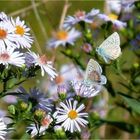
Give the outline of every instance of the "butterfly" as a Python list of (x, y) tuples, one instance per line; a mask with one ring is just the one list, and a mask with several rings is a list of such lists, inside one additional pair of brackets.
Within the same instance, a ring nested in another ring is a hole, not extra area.
[(112, 34), (104, 41), (103, 42), (97, 49), (96, 47), (96, 52), (101, 56), (102, 56), (105, 62), (108, 63), (112, 60), (114, 60), (118, 58), (121, 54), (120, 42), (120, 38), (118, 33), (116, 32), (115, 32)]
[(103, 83), (104, 84), (106, 84), (107, 80), (105, 76), (103, 75), (102, 74), (102, 69), (100, 65), (95, 60), (91, 59), (90, 59), (87, 65), (86, 71), (85, 74), (84, 80), (80, 81), (74, 81), (72, 84), (75, 91), (77, 95), (84, 97), (89, 97), (87, 98), (95, 96), (101, 91)]

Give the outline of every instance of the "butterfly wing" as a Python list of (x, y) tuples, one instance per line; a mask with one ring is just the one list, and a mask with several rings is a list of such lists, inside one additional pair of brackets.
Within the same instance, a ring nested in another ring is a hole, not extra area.
[(102, 88), (102, 86), (97, 84), (92, 85), (84, 81), (72, 81), (72, 85), (74, 90), (76, 94), (77, 95), (83, 97), (88, 97), (88, 98), (96, 96), (101, 90)]
[(107, 61), (107, 64), (110, 60), (114, 60), (120, 56), (121, 55), (120, 40), (119, 34), (116, 32), (115, 32), (107, 38), (96, 50), (98, 54), (102, 56), (106, 63)]
[(90, 59), (87, 65), (85, 76), (85, 80), (90, 80), (91, 76), (90, 78), (92, 72), (94, 71), (98, 73), (100, 76), (102, 72), (102, 69), (100, 65), (99, 66), (98, 62), (94, 61), (96, 60)]

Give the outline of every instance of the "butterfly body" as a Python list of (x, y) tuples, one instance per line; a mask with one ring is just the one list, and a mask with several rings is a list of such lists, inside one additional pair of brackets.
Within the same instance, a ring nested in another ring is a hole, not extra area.
[(80, 81), (77, 81), (72, 83), (75, 90), (78, 96), (79, 95), (83, 97), (91, 97), (95, 96), (101, 91), (103, 83), (104, 84), (106, 84), (107, 79), (106, 78), (103, 74), (102, 76), (102, 69), (100, 65), (95, 60), (91, 59), (90, 59), (87, 66), (84, 80)]
[(120, 38), (118, 33), (116, 32), (115, 32), (107, 38), (97, 49), (96, 47), (96, 52), (103, 58), (106, 63), (108, 63), (112, 60), (114, 60), (118, 58), (121, 54), (120, 42)]

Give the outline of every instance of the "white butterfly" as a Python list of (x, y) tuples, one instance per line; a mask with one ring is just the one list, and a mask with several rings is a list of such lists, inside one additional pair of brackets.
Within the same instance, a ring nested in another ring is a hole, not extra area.
[(84, 81), (89, 81), (90, 83), (104, 85), (102, 84), (106, 84), (107, 79), (106, 78), (103, 74), (102, 76), (102, 69), (100, 65), (99, 66), (98, 62), (92, 59), (90, 59), (87, 66), (86, 71), (86, 72), (85, 76)]
[(114, 60), (120, 56), (121, 55), (120, 40), (119, 34), (116, 32), (115, 32), (107, 38), (96, 50), (99, 55), (103, 57), (104, 61), (107, 63), (109, 63), (110, 60)]
[(101, 91), (103, 83), (104, 84), (106, 84), (107, 80), (105, 76), (103, 75), (102, 74), (102, 69), (100, 65), (95, 60), (91, 59), (90, 59), (87, 66), (86, 71), (85, 77), (83, 81), (77, 81), (72, 82), (72, 85), (77, 95), (79, 95), (83, 97), (91, 97), (95, 96)]

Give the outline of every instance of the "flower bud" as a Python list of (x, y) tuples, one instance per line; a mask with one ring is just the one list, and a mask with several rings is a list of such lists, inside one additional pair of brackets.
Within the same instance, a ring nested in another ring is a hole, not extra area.
[(21, 102), (20, 105), (21, 110), (26, 110), (28, 108), (28, 104), (24, 102)]
[(83, 50), (87, 53), (91, 52), (92, 51), (92, 47), (89, 43), (85, 43), (82, 47)]
[(139, 66), (139, 62), (138, 64), (137, 62), (133, 64), (133, 67), (137, 69), (140, 65)]
[(56, 125), (55, 127), (54, 125), (54, 130), (56, 134), (59, 138), (65, 138), (66, 137), (65, 133), (60, 125)]
[(59, 85), (57, 89), (57, 91), (61, 100), (64, 100), (66, 97), (66, 93), (67, 91), (65, 85)]
[(46, 115), (45, 111), (41, 109), (37, 109), (34, 113), (35, 118), (38, 120), (40, 120)]

